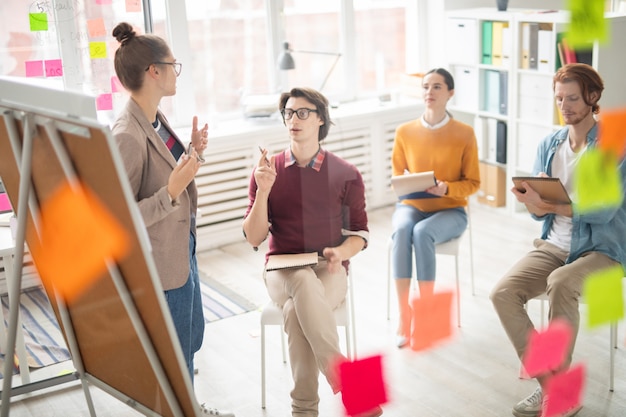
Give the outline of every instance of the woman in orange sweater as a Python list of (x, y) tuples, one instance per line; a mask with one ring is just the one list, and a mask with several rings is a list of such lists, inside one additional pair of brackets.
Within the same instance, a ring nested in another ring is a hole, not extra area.
[(401, 125), (397, 128), (392, 155), (392, 167), (393, 175), (434, 171), (437, 185), (431, 187), (416, 198), (406, 199), (398, 202), (392, 218), (393, 229), (392, 242), (392, 267), (397, 289), (400, 318), (397, 342), (399, 348), (408, 345), (412, 317), (409, 296), (412, 273), (412, 253), (414, 253), (418, 286), (422, 296), (432, 294), (436, 272), (435, 245), (460, 236), (467, 227), (467, 217), (465, 209), (467, 197), (478, 190), (480, 183), (476, 138), (472, 127), (452, 118), (446, 109), (447, 102), (454, 94), (454, 79), (446, 69), (438, 68), (425, 73), (422, 83), (425, 111), (419, 119)]

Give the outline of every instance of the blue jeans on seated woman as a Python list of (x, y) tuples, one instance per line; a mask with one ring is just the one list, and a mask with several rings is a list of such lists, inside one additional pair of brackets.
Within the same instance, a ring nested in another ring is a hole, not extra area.
[(165, 297), (168, 304), (181, 346), (184, 358), (188, 368), (192, 382), (194, 375), (194, 366), (193, 361), (194, 355), (201, 347), (203, 340), (205, 324), (201, 296), (199, 277), (195, 250), (196, 246), (195, 236), (190, 232), (189, 248), (190, 252), (190, 272), (187, 282), (181, 287), (174, 289), (165, 291)]
[(414, 253), (417, 279), (421, 281), (434, 281), (436, 276), (436, 258), (435, 245), (445, 242), (458, 237), (466, 230), (468, 221), (466, 212), (463, 207), (442, 210), (434, 212), (423, 212), (410, 205), (398, 203), (392, 217), (393, 232), (392, 237), (392, 272), (395, 279), (412, 277), (412, 248)]

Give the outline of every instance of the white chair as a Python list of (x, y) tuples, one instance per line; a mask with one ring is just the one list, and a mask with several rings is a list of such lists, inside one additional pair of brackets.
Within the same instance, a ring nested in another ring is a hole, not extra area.
[[(356, 357), (356, 336), (352, 272), (352, 264), (349, 269), (348, 278), (348, 288), (346, 297), (343, 303), (333, 311), (337, 326), (341, 326), (345, 328), (346, 356), (351, 360)], [(287, 362), (285, 342), (285, 334), (282, 327), (284, 323), (282, 309), (274, 302), (270, 300), (263, 308), (260, 321), (261, 325), (261, 398), (262, 409), (266, 408), (266, 393), (265, 340), (265, 327), (270, 325), (281, 326), (281, 342), (283, 363)]]
[[(461, 324), (460, 293), (459, 262), (459, 251), (461, 240), (465, 232), (461, 236), (442, 243), (435, 246), (436, 255), (447, 255), (454, 256), (455, 260), (455, 270), (457, 311), (457, 323), (460, 328)], [(391, 262), (392, 240), (390, 236), (387, 246), (387, 319), (390, 320), (391, 296), (391, 283), (393, 280), (391, 270)], [(470, 260), (470, 271), (472, 295), (475, 295), (474, 280), (473, 251), (471, 223), (469, 204), (469, 200), (466, 208), (468, 221), (467, 232), (469, 238)]]
[[(609, 391), (614, 393), (615, 351), (617, 348), (617, 333), (618, 329), (617, 322), (610, 323), (609, 357), (610, 370), (609, 375)], [(549, 300), (547, 294), (545, 292), (540, 295), (532, 299), (540, 301), (540, 312), (541, 328), (543, 328), (545, 324), (545, 303)], [(525, 379), (529, 377), (521, 365), (520, 367), (520, 378)], [(528, 307), (528, 303), (525, 306), (526, 309)]]

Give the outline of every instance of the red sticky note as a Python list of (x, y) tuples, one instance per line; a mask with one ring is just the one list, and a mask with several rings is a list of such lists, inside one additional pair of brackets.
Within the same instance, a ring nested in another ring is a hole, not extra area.
[(523, 362), (524, 369), (532, 377), (552, 371), (557, 370), (561, 367), (568, 352), (573, 336), (571, 325), (563, 320), (556, 319), (551, 321), (548, 327), (543, 332), (533, 332), (530, 334), (528, 346)]
[(93, 38), (96, 37), (105, 37), (107, 34), (105, 27), (104, 20), (103, 18), (98, 18), (94, 19), (87, 19), (87, 26), (89, 37)]
[(412, 299), (412, 320), (410, 346), (415, 351), (424, 350), (449, 337), (453, 334), (452, 327), (452, 303), (454, 295), (453, 291), (443, 291), (438, 293), (417, 298)]
[(585, 374), (585, 369), (583, 364), (579, 364), (566, 372), (557, 374), (550, 378), (547, 383), (546, 394), (548, 400), (544, 402), (544, 408), (541, 414), (542, 417), (548, 417), (562, 415), (571, 410), (577, 407), (581, 404)]
[(63, 76), (63, 72), (62, 61), (61, 59), (55, 59), (53, 60), (46, 60), (44, 61), (46, 77), (58, 77)]
[(339, 364), (339, 373), (341, 384), (342, 396), (342, 400), (347, 415), (352, 416), (367, 412), (387, 402), (387, 396), (382, 368), (382, 358), (379, 354), (378, 355), (358, 360), (352, 362), (346, 361)]
[(129, 241), (127, 233), (94, 194), (81, 185), (74, 189), (67, 183), (63, 183), (41, 206), (41, 218), (40, 241), (30, 247), (32, 255), (42, 280), (46, 285), (56, 289), (67, 300), (71, 300), (78, 296), (106, 271), (106, 260), (115, 260), (123, 258), (129, 249)]
[(39, 77), (44, 75), (44, 65), (42, 60), (38, 60), (36, 61), (26, 61), (25, 64), (25, 69), (26, 77)]
[(622, 159), (626, 153), (626, 108), (622, 108), (603, 111), (598, 126), (598, 148), (606, 152), (612, 152), (620, 159)]
[(107, 94), (103, 94), (99, 95), (96, 99), (96, 109), (100, 111), (108, 110), (112, 110), (113, 108), (113, 102), (112, 95), (113, 94), (109, 93)]

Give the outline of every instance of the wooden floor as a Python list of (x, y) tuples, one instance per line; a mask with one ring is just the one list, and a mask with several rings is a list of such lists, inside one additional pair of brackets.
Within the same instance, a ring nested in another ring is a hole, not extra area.
[[(463, 240), (460, 257), (462, 326), (451, 340), (431, 350), (417, 353), (407, 349), (398, 350), (394, 345), (397, 313), (393, 296), (391, 321), (386, 318), (387, 243), (392, 207), (370, 211), (371, 238), (369, 247), (354, 259), (357, 343), (359, 357), (382, 354), (389, 399), (384, 415), (391, 417), (510, 416), (512, 405), (534, 390), (535, 382), (518, 379), (519, 364), (488, 299), (489, 290), (511, 264), (531, 247), (532, 239), (538, 235), (540, 225), (521, 213), (513, 215), (503, 209), (494, 209), (471, 202), (475, 284), (475, 295), (471, 294), (469, 244), (467, 233)], [(268, 330), (267, 365), (267, 409), (262, 411), (260, 404), (260, 367), (259, 312), (255, 311), (216, 322), (207, 326), (203, 348), (195, 359), (199, 371), (195, 381), (197, 399), (213, 406), (232, 409), (238, 417), (290, 417), (290, 368), (281, 361), (278, 327)], [(587, 374), (583, 408), (579, 417), (626, 415), (626, 354), (623, 340), (624, 330), (620, 322), (619, 348), (616, 355), (615, 393), (608, 392), (609, 328), (589, 330), (581, 326), (574, 360), (586, 364)], [(268, 299), (260, 274), (264, 247), (257, 253), (243, 242), (199, 254), (200, 268), (208, 274), (230, 286), (260, 305)], [(13, 399), (10, 416), (59, 416), (68, 417), (89, 415), (80, 385), (73, 383)], [(91, 388), (98, 416), (135, 416), (140, 415), (123, 403), (96, 388)], [(320, 390), (320, 417), (344, 416), (340, 400), (323, 381)], [(452, 257), (438, 257), (437, 289), (454, 286), (454, 263)], [(71, 367), (71, 362), (35, 372), (32, 377), (45, 376)], [(531, 302), (528, 310), (539, 324), (539, 302)]]

